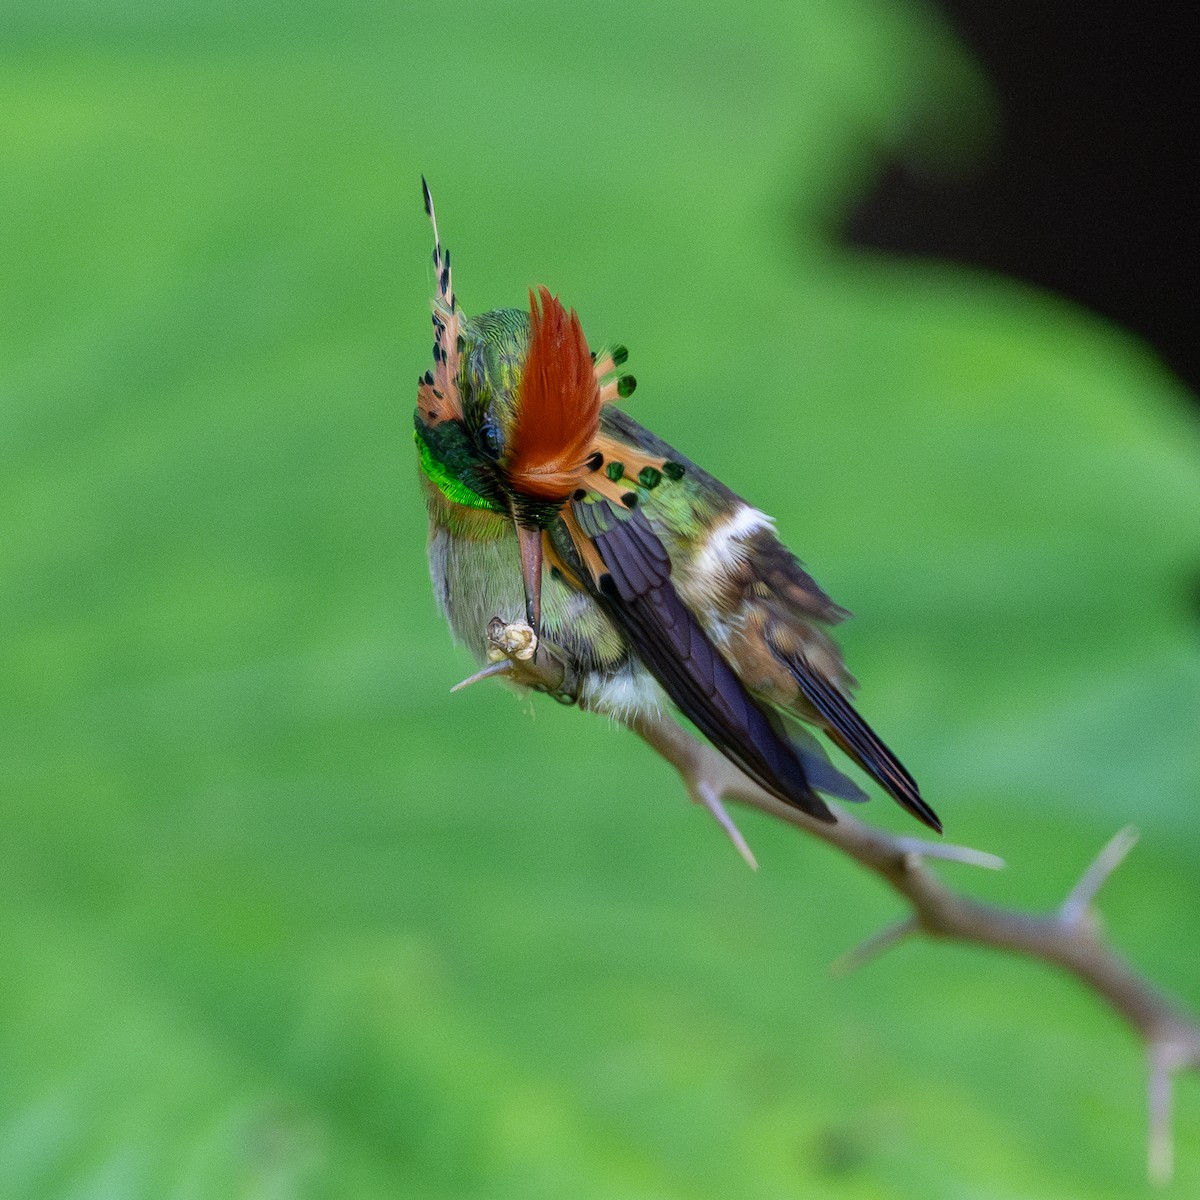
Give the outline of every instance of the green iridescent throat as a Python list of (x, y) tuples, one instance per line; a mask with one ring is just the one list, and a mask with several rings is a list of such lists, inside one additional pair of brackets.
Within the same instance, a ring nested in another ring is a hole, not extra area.
[(424, 473), (446, 498), (453, 503), (467, 507), (482, 509), (498, 512), (504, 511), (500, 506), (480, 495), (459, 479), (454, 476), (443, 463), (434, 456), (419, 430), (414, 430), (414, 437), (418, 450), (420, 465)]

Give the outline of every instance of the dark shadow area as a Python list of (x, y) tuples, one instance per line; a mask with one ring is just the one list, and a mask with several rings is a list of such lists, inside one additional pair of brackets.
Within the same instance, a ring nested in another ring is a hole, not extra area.
[(994, 270), (1061, 293), (1122, 324), (1149, 342), (1194, 391), (1200, 390), (1197, 287), (1200, 270), (1198, 151), (1189, 123), (1200, 108), (1200, 80), (1188, 8), (1160, 2), (1133, 8), (1066, 2), (1048, 4), (1027, 0), (938, 0), (940, 6), (995, 88), (1000, 114), (993, 153), (968, 169), (893, 158), (868, 196), (851, 214), (842, 233), (851, 243), (909, 255), (938, 257)]

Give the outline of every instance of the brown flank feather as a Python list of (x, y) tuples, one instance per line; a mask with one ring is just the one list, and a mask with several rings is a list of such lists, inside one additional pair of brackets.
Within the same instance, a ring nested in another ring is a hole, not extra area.
[(567, 313), (559, 300), (539, 285), (537, 297), (530, 291), (531, 325), (529, 350), (517, 400), (515, 426), (504, 468), (511, 486), (520, 493), (552, 500), (566, 500), (588, 473), (587, 461), (599, 428), (600, 397), (590, 352), (576, 312)]

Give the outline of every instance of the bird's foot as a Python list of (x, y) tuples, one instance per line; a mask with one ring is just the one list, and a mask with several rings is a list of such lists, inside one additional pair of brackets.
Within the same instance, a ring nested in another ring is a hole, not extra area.
[(527, 662), (533, 659), (538, 649), (539, 640), (532, 627), (523, 622), (507, 623), (497, 616), (489, 622), (487, 633), (489, 644), (488, 657), (491, 662), (496, 663), (508, 659)]
[(547, 692), (558, 698), (568, 684), (565, 656), (548, 642), (539, 639), (530, 625), (524, 622), (506, 622), (497, 616), (490, 621), (486, 632), (488, 665), (450, 689), (454, 693), (484, 679), (502, 677), (519, 685)]

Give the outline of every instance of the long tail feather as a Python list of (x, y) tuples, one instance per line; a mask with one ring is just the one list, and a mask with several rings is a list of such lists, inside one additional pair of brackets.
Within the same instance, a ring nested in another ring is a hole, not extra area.
[(819, 673), (797, 658), (793, 657), (786, 660), (805, 697), (825, 721), (828, 736), (857, 762), (903, 807), (928, 826), (938, 832), (942, 831), (941, 823), (935, 812), (922, 798), (917, 784), (893, 753), (863, 719), (843, 694)]
[(826, 795), (854, 803), (863, 803), (869, 800), (868, 794), (854, 781), (836, 768), (817, 739), (796, 721), (788, 721), (780, 713), (773, 714), (782, 735), (790, 740), (803, 765), (805, 773), (812, 788)]

